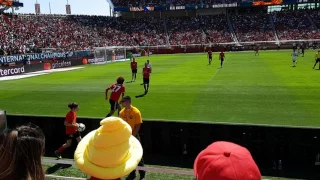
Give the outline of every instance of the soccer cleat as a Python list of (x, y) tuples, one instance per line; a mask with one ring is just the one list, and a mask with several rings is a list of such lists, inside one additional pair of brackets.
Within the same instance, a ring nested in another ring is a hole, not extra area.
[(54, 152), (57, 158), (60, 159), (62, 158), (60, 153), (57, 151)]

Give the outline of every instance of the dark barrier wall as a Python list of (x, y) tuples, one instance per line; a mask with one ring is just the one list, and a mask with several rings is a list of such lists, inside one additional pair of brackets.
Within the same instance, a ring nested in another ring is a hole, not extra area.
[[(152, 164), (184, 167), (189, 168), (193, 168), (193, 162), (198, 153), (214, 141), (221, 141), (221, 140), (234, 142), (244, 146), (249, 149), (261, 170), (264, 175), (281, 176), (312, 179), (320, 179), (320, 169), (315, 164), (317, 154), (320, 153), (320, 129), (312, 128), (301, 128), (281, 127), (242, 125), (210, 124), (201, 123), (179, 122), (144, 121), (140, 132), (144, 151), (145, 160), (147, 164)], [(29, 122), (36, 124), (42, 128), (46, 136), (46, 156), (54, 156), (53, 152), (65, 142), (64, 118), (54, 117), (40, 117), (24, 116), (8, 115), (8, 127), (12, 127)], [(100, 119), (80, 118), (77, 121), (86, 124), (86, 130), (83, 135), (99, 127)], [(73, 142), (73, 146), (62, 155), (65, 157), (73, 158), (73, 153), (77, 144)], [(279, 160), (282, 162), (281, 167), (278, 166)]]

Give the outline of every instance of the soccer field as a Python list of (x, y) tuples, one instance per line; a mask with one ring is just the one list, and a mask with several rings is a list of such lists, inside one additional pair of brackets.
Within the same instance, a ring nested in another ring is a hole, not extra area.
[[(306, 51), (305, 57), (299, 56), (297, 67), (292, 68), (291, 51), (261, 51), (259, 56), (254, 56), (254, 52), (226, 52), (226, 60), (223, 68), (219, 69), (218, 53), (214, 53), (212, 65), (208, 65), (207, 54), (195, 54), (153, 55), (149, 57), (142, 57), (137, 59), (139, 67), (137, 81), (132, 83), (128, 83), (131, 79), (130, 62), (121, 62), (102, 65), (90, 65), (78, 70), (60, 72), (17, 80), (5, 81), (0, 81), (0, 109), (6, 109), (8, 114), (25, 114), (38, 115), (65, 116), (68, 110), (67, 103), (74, 101), (81, 105), (77, 116), (96, 117), (103, 118), (109, 111), (110, 107), (109, 102), (105, 100), (105, 89), (114, 82), (118, 76), (125, 76), (126, 95), (133, 97), (133, 105), (139, 108), (145, 120), (159, 119), (164, 120), (172, 120), (237, 123), (269, 124), (299, 126), (320, 126), (319, 116), (320, 104), (320, 86), (319, 81), (320, 71), (313, 69), (315, 51)], [(150, 59), (154, 72), (150, 78), (150, 86), (149, 93), (143, 97), (135, 98), (135, 96), (143, 94), (142, 77), (141, 70), (146, 59)]]

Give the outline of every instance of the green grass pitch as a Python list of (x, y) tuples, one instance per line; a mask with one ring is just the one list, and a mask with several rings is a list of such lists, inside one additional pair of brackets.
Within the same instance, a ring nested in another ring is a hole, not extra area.
[[(177, 121), (175, 120), (192, 121), (265, 124), (299, 126), (320, 126), (318, 118), (320, 107), (320, 86), (319, 81), (320, 71), (313, 69), (315, 51), (306, 51), (305, 57), (299, 56), (297, 67), (292, 68), (291, 51), (261, 51), (259, 56), (254, 56), (254, 52), (226, 52), (226, 60), (223, 68), (219, 70), (218, 54), (214, 54), (212, 65), (208, 65), (206, 53), (194, 54), (155, 55), (148, 57), (137, 58), (139, 68), (136, 82), (130, 83), (125, 83), (126, 89), (126, 95), (133, 97), (133, 105), (139, 108), (145, 120), (159, 119)], [(105, 100), (105, 89), (116, 80), (117, 76), (125, 76), (125, 82), (131, 81), (131, 73), (129, 61), (100, 65), (88, 65), (81, 69), (72, 71), (55, 73), (12, 81), (0, 81), (0, 109), (6, 109), (8, 114), (19, 114), (65, 116), (68, 110), (67, 103), (73, 101), (77, 102), (81, 105), (77, 116), (96, 117), (103, 118), (109, 111), (110, 107), (109, 102)], [(150, 87), (149, 92), (146, 96), (139, 98), (134, 97), (144, 93), (141, 70), (144, 62), (148, 59), (152, 62), (153, 73), (150, 79)]]

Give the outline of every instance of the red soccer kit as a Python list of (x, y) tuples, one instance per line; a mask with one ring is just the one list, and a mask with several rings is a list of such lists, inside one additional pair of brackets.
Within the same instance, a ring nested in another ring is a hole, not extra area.
[[(77, 117), (75, 112), (69, 111), (66, 116), (66, 117), (65, 121), (71, 124), (76, 124), (76, 119)], [(69, 134), (73, 134), (77, 132), (77, 127), (70, 126), (66, 126), (66, 134), (71, 135)]]
[(136, 70), (137, 68), (137, 62), (131, 62), (131, 68), (132, 70)]
[(119, 99), (121, 94), (125, 92), (125, 86), (122, 84), (115, 84), (117, 83), (113, 84), (108, 88), (106, 90), (106, 97), (107, 95), (107, 90), (111, 89), (112, 91), (110, 98), (112, 100), (116, 102), (118, 102)]
[(213, 56), (212, 55), (212, 51), (211, 50), (209, 51), (208, 52), (209, 57)]
[(151, 71), (151, 69), (147, 67), (144, 67), (143, 70), (143, 78), (148, 79), (149, 79)]
[(222, 51), (220, 54), (220, 60), (224, 60), (225, 55)]

